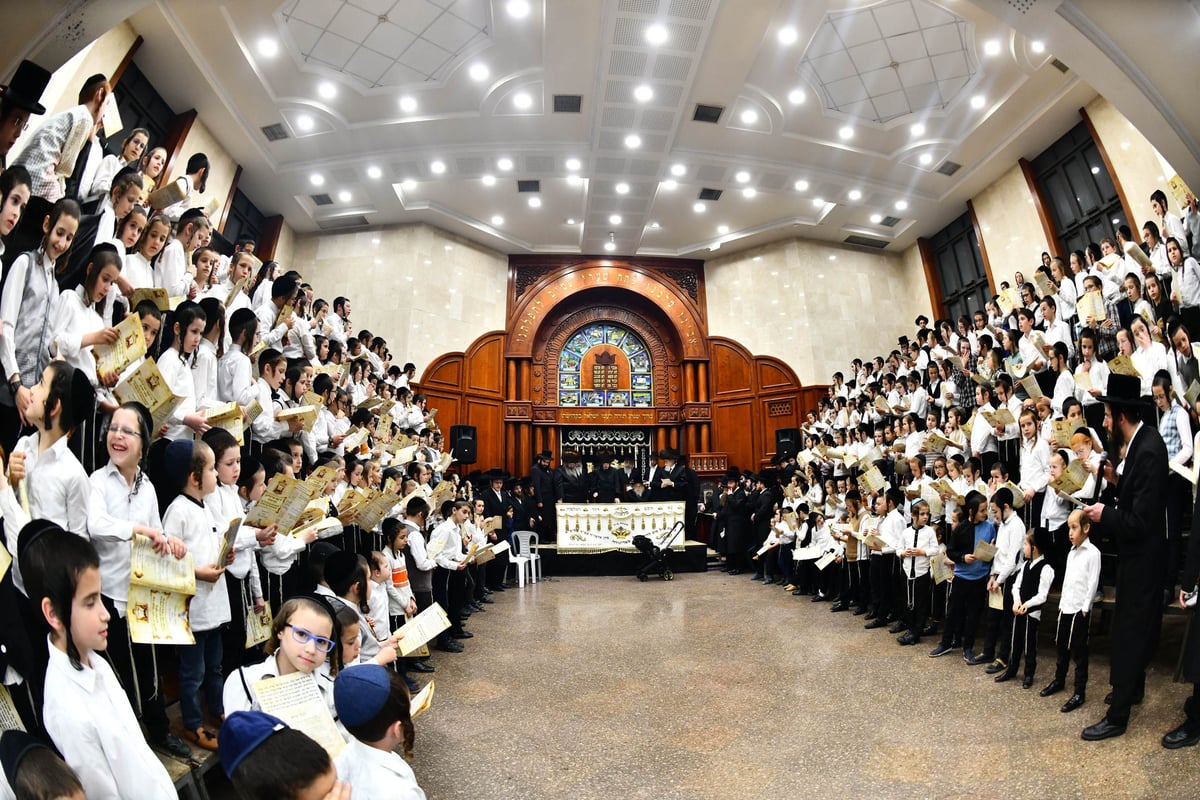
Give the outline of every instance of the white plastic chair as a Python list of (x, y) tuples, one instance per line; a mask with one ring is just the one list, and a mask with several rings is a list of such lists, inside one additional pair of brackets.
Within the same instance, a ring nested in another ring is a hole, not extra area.
[(530, 583), (536, 583), (542, 576), (541, 556), (538, 550), (539, 537), (536, 533), (529, 531), (514, 531), (513, 536), (514, 543), (519, 542), (519, 550), (521, 555), (529, 561)]
[(509, 566), (515, 567), (519, 587), (524, 587), (526, 582), (526, 569), (530, 569), (530, 581), (533, 576), (530, 560), (527, 556), (522, 554), (522, 549), (525, 545), (516, 538), (525, 532), (514, 532), (509, 551), (509, 562), (505, 569), (504, 580), (507, 581), (508, 571)]

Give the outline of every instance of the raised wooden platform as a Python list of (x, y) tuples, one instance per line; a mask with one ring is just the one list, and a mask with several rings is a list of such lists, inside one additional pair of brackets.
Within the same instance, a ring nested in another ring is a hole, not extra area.
[[(541, 544), (538, 549), (543, 561), (543, 572), (546, 576), (583, 575), (595, 576), (604, 575), (633, 576), (650, 560), (639, 552), (614, 552), (583, 554), (561, 554), (555, 544)], [(703, 542), (687, 540), (683, 551), (672, 550), (668, 558), (669, 567), (674, 572), (704, 572), (707, 568), (707, 545)]]

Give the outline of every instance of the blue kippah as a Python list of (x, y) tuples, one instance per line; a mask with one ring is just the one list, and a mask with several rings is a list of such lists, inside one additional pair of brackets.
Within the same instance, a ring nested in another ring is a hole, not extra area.
[(229, 714), (220, 730), (218, 738), (218, 753), (226, 776), (231, 777), (238, 765), (263, 742), (277, 732), (289, 728), (282, 720), (260, 711), (240, 711)]
[(374, 719), (383, 708), (391, 693), (391, 686), (387, 669), (377, 664), (363, 664), (340, 671), (335, 680), (334, 689), (335, 705), (340, 721), (348, 726), (355, 726), (367, 723)]

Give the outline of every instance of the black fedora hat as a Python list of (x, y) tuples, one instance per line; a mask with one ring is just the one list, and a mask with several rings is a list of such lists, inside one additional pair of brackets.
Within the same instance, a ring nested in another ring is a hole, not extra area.
[(535, 455), (535, 460), (552, 460), (552, 452), (549, 450), (544, 450)]
[(1143, 408), (1149, 405), (1149, 401), (1141, 396), (1141, 380), (1136, 377), (1114, 373), (1110, 373), (1107, 384), (1106, 394), (1096, 398), (1101, 402), (1120, 407), (1137, 408)]
[(32, 61), (24, 60), (18, 67), (10, 82), (6, 85), (0, 88), (0, 98), (33, 114), (42, 115), (46, 110), (40, 101), (42, 95), (51, 78), (50, 72)]
[(657, 456), (660, 459), (677, 461), (680, 460), (680, 454), (675, 448), (663, 448), (658, 451)]

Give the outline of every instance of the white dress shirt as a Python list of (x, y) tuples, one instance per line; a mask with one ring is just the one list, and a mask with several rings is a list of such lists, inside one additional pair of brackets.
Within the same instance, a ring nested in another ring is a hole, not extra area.
[(86, 305), (83, 295), (84, 289), (82, 285), (76, 288), (62, 291), (58, 297), (53, 309), (51, 327), (53, 334), (51, 349), (53, 353), (84, 372), (94, 387), (98, 385), (95, 360), (91, 345), (83, 346), (82, 339), (85, 335), (99, 331), (105, 327), (104, 321), (93, 305)]
[(906, 577), (910, 579), (918, 578), (928, 574), (930, 570), (930, 554), (938, 553), (938, 545), (936, 533), (932, 527), (927, 526), (915, 531), (910, 525), (903, 533), (903, 543), (897, 552), (901, 552), (909, 548), (921, 549), (927, 555), (901, 558), (901, 566)]
[(218, 404), (220, 399), (219, 390), (217, 345), (205, 338), (201, 338), (195, 356), (195, 368), (191, 369), (197, 408), (210, 408)]
[(167, 422), (167, 430), (163, 438), (173, 440), (193, 438), (193, 431), (182, 421), (189, 415), (196, 413), (198, 409), (196, 398), (191, 359), (184, 361), (178, 349), (171, 347), (163, 351), (158, 358), (157, 365), (172, 392), (183, 399)]
[(217, 376), (217, 396), (224, 402), (237, 402), (241, 407), (249, 406), (256, 397), (250, 359), (243, 353), (240, 345), (232, 344), (218, 361)]
[(130, 579), (131, 546), (134, 525), (163, 530), (156, 492), (148, 477), (140, 471), (132, 489), (113, 462), (92, 473), (89, 479), (90, 493), (87, 523), (91, 539), (100, 557), (100, 567), (102, 594), (112, 600), (120, 615), (124, 617)]
[(376, 798), (388, 798), (392, 800), (425, 800), (426, 796), (418, 784), (412, 769), (400, 755), (394, 752), (386, 752), (369, 746), (352, 737), (335, 761), (339, 780), (351, 786), (354, 800), (372, 800)]
[[(220, 547), (220, 539), (225, 530), (219, 530), (209, 508), (204, 503), (181, 493), (169, 506), (163, 518), (164, 531), (183, 540), (197, 567), (203, 567), (215, 563)], [(191, 629), (198, 632), (210, 631), (232, 620), (225, 578), (223, 572), (214, 583), (196, 579), (196, 593), (189, 604), (189, 621)]]
[(155, 280), (154, 287), (165, 289), (170, 297), (186, 297), (194, 280), (187, 270), (188, 263), (182, 242), (177, 238), (173, 238), (163, 249), (158, 257), (154, 276)]
[(89, 663), (77, 671), (71, 664), (68, 656), (48, 641), (49, 661), (46, 669), (43, 714), (45, 728), (66, 762), (76, 773), (89, 800), (128, 800), (133, 797), (154, 800), (175, 800), (177, 793), (169, 776), (140, 733), (139, 724), (127, 697), (106, 659), (98, 653), (90, 653)]
[(1072, 547), (1068, 553), (1059, 604), (1060, 613), (1067, 614), (1082, 612), (1090, 612), (1099, 586), (1101, 562), (1101, 554), (1088, 538), (1077, 547)]
[(996, 541), (997, 552), (992, 562), (991, 575), (999, 583), (1005, 582), (1018, 567), (1022, 559), (1022, 551), (1026, 530), (1025, 526), (1019, 515), (1014, 511), (1009, 517), (998, 525)]
[[(227, 573), (240, 580), (249, 579), (251, 597), (256, 600), (263, 597), (260, 578), (254, 554), (259, 548), (256, 537), (257, 529), (248, 526), (240, 525), (234, 543), (235, 551), (234, 562), (227, 568)], [(218, 484), (217, 489), (205, 499), (219, 531), (225, 531), (232, 520), (239, 517), (244, 518), (245, 513), (236, 487)]]
[(438, 525), (430, 535), (428, 550), (434, 554), (433, 559), (436, 565), (445, 569), (452, 571), (456, 570), (459, 562), (465, 557), (462, 544), (462, 531), (452, 520), (448, 519)]
[[(1025, 603), (1028, 616), (1035, 620), (1040, 620), (1042, 607), (1047, 600), (1054, 576), (1054, 568), (1047, 562), (1040, 571), (1037, 593)], [(1011, 591), (1014, 607), (1021, 604), (1020, 592), (1025, 570), (1023, 566), (1017, 570), (1015, 579)], [(1040, 555), (1029, 563), (1030, 568), (1044, 560), (1044, 556)]]

